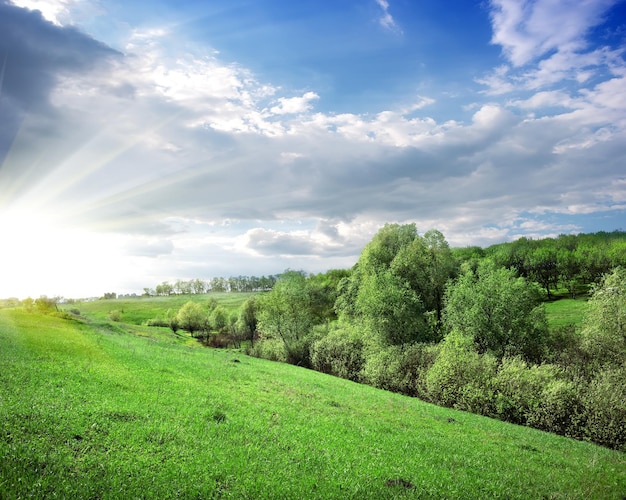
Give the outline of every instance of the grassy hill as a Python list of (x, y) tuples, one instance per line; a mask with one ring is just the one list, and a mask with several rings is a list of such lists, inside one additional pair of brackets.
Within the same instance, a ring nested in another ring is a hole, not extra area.
[(86, 310), (95, 306), (80, 305), (90, 320), (74, 321), (11, 309), (0, 310), (0, 498), (97, 498), (263, 498), (622, 498), (626, 493), (626, 455), (597, 446), (461, 412), (440, 408), (420, 401), (299, 368), (248, 357), (237, 351), (207, 349), (166, 329), (142, 327), (138, 318), (149, 314), (131, 312), (132, 305), (113, 304), (138, 324), (113, 323), (105, 320), (106, 311)]

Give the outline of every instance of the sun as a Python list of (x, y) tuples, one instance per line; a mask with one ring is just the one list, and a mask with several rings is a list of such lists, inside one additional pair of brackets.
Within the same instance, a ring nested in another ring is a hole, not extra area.
[(74, 296), (79, 297), (104, 293), (102, 287), (107, 285), (115, 274), (117, 252), (111, 239), (88, 229), (72, 226), (64, 219), (52, 213), (22, 208), (0, 211), (0, 228), (3, 242), (0, 246), (0, 298), (16, 297), (23, 298), (29, 296), (35, 298), (41, 295), (56, 296)]

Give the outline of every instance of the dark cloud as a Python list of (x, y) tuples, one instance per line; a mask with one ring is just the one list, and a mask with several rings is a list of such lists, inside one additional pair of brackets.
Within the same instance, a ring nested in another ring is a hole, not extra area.
[(317, 249), (315, 243), (308, 238), (292, 234), (283, 233), (259, 228), (248, 232), (248, 240), (247, 247), (263, 255), (311, 255), (315, 254)]
[[(39, 11), (33, 11), (12, 5), (5, 0), (0, 0), (0, 64), (2, 68), (2, 75), (0, 91), (0, 115), (3, 125), (0, 135), (0, 163), (4, 157), (22, 119), (26, 113), (45, 114), (52, 112), (49, 100), (50, 94), (61, 77), (90, 70), (96, 67), (98, 63), (112, 57), (119, 57), (119, 53), (72, 27), (59, 27), (45, 20)], [(117, 91), (129, 92), (128, 88)]]

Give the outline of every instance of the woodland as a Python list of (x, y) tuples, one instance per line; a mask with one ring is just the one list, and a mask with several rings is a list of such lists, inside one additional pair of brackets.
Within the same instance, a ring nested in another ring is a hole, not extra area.
[[(386, 224), (367, 245), (353, 268), (312, 275), (290, 270), (281, 275), (271, 291), (250, 298), (242, 309), (240, 326), (249, 336), (248, 353), (255, 356), (282, 361), (411, 396), (437, 404), (624, 450), (626, 443), (626, 232), (568, 235), (538, 240), (525, 238), (489, 247), (450, 248), (442, 232), (432, 230), (420, 235), (414, 225)], [(550, 327), (545, 306), (562, 296), (578, 299), (582, 320), (571, 324)]]

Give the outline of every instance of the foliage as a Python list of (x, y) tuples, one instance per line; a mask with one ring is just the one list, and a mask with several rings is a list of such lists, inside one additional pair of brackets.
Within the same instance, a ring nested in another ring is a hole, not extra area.
[(612, 367), (601, 370), (590, 383), (582, 398), (582, 405), (585, 410), (585, 437), (594, 442), (626, 452), (626, 364), (619, 367)]
[(280, 277), (273, 290), (259, 297), (258, 328), (265, 338), (274, 338), (282, 341), (287, 354), (287, 360), (291, 363), (305, 366), (309, 365), (308, 353), (304, 346), (303, 342), (315, 323), (315, 317), (311, 308), (311, 299), (305, 275), (299, 272), (287, 271)]
[[(277, 279), (277, 276), (260, 276), (239, 276), (226, 278), (222, 277), (216, 277), (206, 280), (197, 278), (189, 280), (177, 280), (173, 284), (166, 281), (158, 285), (154, 289), (147, 287), (144, 288), (144, 295), (149, 296), (194, 295), (209, 293), (240, 292), (257, 292), (270, 290), (273, 286)], [(116, 298), (112, 296), (104, 298)]]
[(118, 322), (122, 320), (122, 311), (118, 310), (113, 310), (109, 312), (109, 317), (111, 321), (113, 321)]
[(60, 300), (60, 297), (48, 297), (44, 295), (34, 300), (34, 305), (38, 312), (43, 313), (49, 313), (53, 312), (58, 311), (58, 304)]
[(241, 306), (237, 322), (237, 330), (242, 333), (244, 340), (250, 340), (251, 343), (254, 343), (254, 339), (257, 332), (258, 325), (257, 310), (258, 309), (257, 300), (255, 297), (250, 297)]
[(548, 330), (545, 312), (541, 305), (541, 295), (537, 286), (520, 277), (516, 277), (514, 271), (503, 268), (498, 268), (490, 261), (486, 260), (480, 264), (476, 273), (469, 270), (462, 274), (454, 284), (449, 287), (444, 315), (444, 323), (448, 331), (457, 330), (473, 338), (479, 354), (489, 352), (497, 357), (521, 355), (530, 360), (538, 360), (542, 358)]
[(557, 379), (559, 370), (556, 366), (547, 364), (543, 365), (528, 365), (521, 357), (504, 358), (497, 374), (494, 378), (494, 390), (496, 394), (496, 416), (503, 420), (518, 424), (525, 425), (542, 404), (543, 400), (543, 391)]
[(414, 224), (400, 225), (387, 223), (374, 237), (362, 252), (351, 276), (339, 283), (340, 293), (335, 307), (345, 320), (363, 324), (385, 345), (398, 345), (406, 343), (431, 341), (438, 339), (446, 283), (456, 272), (455, 260), (442, 234), (437, 231), (429, 231), (421, 238)]
[(437, 357), (440, 346), (431, 344), (417, 343), (400, 346), (390, 346), (368, 353), (365, 364), (361, 373), (361, 379), (367, 383), (376, 387), (420, 398), (426, 400), (430, 400), (426, 384), (426, 375)]
[(251, 346), (245, 351), (248, 355), (264, 359), (271, 361), (286, 362), (288, 361), (288, 354), (286, 350), (284, 342), (278, 338), (268, 338)]
[(588, 303), (588, 310), (582, 328), (583, 346), (597, 365), (609, 364), (618, 366), (626, 361), (626, 268), (618, 267), (611, 273), (604, 276), (598, 284), (592, 287), (592, 295)]
[(490, 415), (493, 402), (493, 393), (490, 386), (491, 380), (496, 371), (497, 363), (496, 359), (489, 354), (481, 356), (477, 351), (472, 337), (456, 330), (449, 333), (441, 344), (441, 349), (436, 359), (426, 375), (426, 383), (429, 399), (438, 404), (476, 413)]
[(228, 314), (226, 310), (223, 306), (218, 305), (212, 310), (210, 318), (211, 318), (210, 323), (213, 329), (222, 334), (226, 332), (228, 325)]
[(365, 343), (362, 334), (356, 329), (349, 326), (341, 326), (334, 329), (311, 346), (311, 363), (313, 368), (318, 371), (354, 381), (360, 381), (361, 373), (365, 360)]
[[(538, 281), (545, 289), (549, 296), (560, 284), (567, 288), (574, 299), (579, 293), (580, 286), (598, 281), (602, 275), (619, 266), (626, 266), (626, 231), (614, 231), (610, 233), (603, 232), (573, 235), (561, 235), (556, 238), (547, 238), (536, 240), (523, 237), (513, 242), (494, 245), (484, 250), (484, 255), (492, 258), (498, 265), (516, 270), (520, 276)], [(463, 258), (472, 258), (470, 253), (458, 254)]]
[(193, 337), (194, 333), (206, 331), (208, 330), (208, 317), (206, 311), (196, 302), (189, 301), (181, 307), (176, 317), (177, 318), (177, 322), (180, 328), (189, 332)]
[(362, 281), (357, 299), (356, 305), (363, 323), (381, 340), (384, 345), (398, 345), (415, 341), (424, 337), (431, 338), (429, 327), (425, 319), (423, 306), (415, 291), (411, 289), (407, 283), (398, 276), (388, 270), (368, 275)]

